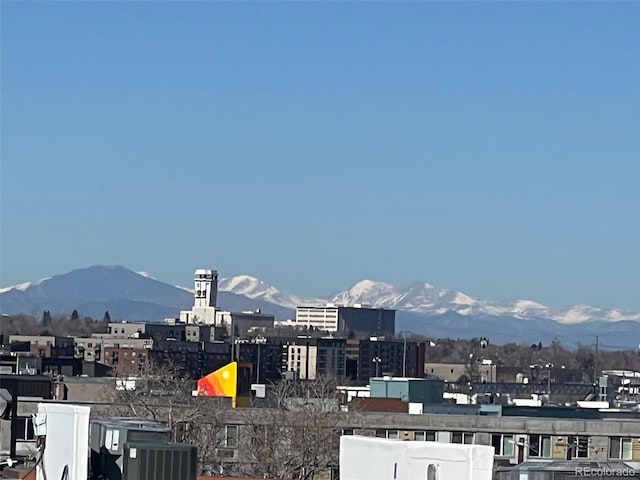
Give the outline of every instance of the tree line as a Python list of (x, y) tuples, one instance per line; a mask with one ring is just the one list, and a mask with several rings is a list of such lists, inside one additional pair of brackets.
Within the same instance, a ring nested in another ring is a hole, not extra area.
[(439, 339), (428, 342), (426, 357), (428, 363), (455, 363), (468, 364), (471, 352), (479, 359), (488, 359), (498, 366), (507, 366), (528, 369), (531, 365), (542, 364), (553, 364), (555, 368), (579, 369), (589, 372), (608, 370), (633, 370), (640, 371), (640, 351), (603, 349), (596, 350), (595, 345), (588, 345), (578, 344), (573, 350), (564, 346), (556, 339), (546, 346), (541, 343), (508, 343), (501, 345), (488, 344), (482, 349), (475, 348), (472, 340), (460, 339)]
[(108, 332), (108, 324), (111, 320), (109, 312), (107, 310), (100, 321), (87, 316), (83, 316), (75, 309), (70, 315), (54, 314), (53, 316), (49, 310), (45, 310), (40, 318), (25, 314), (7, 315), (0, 316), (0, 331), (4, 336), (13, 335), (41, 335), (64, 336), (76, 336), (83, 337), (90, 336), (94, 333), (104, 333)]

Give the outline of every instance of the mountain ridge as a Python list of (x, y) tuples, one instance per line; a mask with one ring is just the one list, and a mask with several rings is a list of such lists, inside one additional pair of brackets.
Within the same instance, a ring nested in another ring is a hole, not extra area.
[(510, 316), (523, 319), (534, 318), (543, 318), (566, 324), (573, 324), (599, 320), (612, 322), (619, 321), (640, 321), (640, 313), (628, 312), (620, 309), (594, 307), (587, 305), (575, 305), (568, 307), (550, 307), (534, 300), (522, 299), (511, 301), (492, 301), (478, 299), (456, 290), (440, 289), (426, 282), (416, 281), (404, 286), (399, 286), (392, 283), (367, 279), (362, 280), (349, 287), (330, 296), (306, 298), (289, 293), (249, 275), (234, 276), (221, 281), (221, 289), (253, 298), (262, 298), (267, 301), (291, 308), (301, 305), (321, 305), (327, 303), (347, 306), (361, 304), (423, 314), (438, 315), (450, 312), (455, 312), (464, 316), (486, 315), (501, 316)]
[[(405, 286), (371, 280), (360, 281), (346, 289), (327, 296), (303, 297), (289, 293), (249, 275), (221, 278), (219, 283), (218, 304), (220, 308), (232, 311), (260, 310), (282, 320), (295, 317), (294, 305), (323, 305), (327, 303), (362, 304), (396, 309), (396, 332), (408, 331), (434, 338), (470, 338), (474, 336), (488, 336), (493, 343), (523, 342), (548, 344), (556, 338), (566, 345), (591, 344), (595, 336), (600, 336), (603, 348), (606, 342), (620, 348), (637, 349), (640, 342), (640, 324), (632, 313), (579, 305), (563, 309), (554, 309), (531, 300), (519, 300), (511, 302), (491, 302), (478, 299), (454, 290), (439, 289), (425, 282), (414, 282)], [(193, 293), (190, 289), (161, 282), (148, 273), (137, 273), (120, 266), (94, 266), (0, 290), (0, 311), (4, 314), (26, 313), (38, 317), (47, 309), (53, 314), (67, 314), (76, 309), (82, 314), (99, 320), (108, 309), (113, 320), (144, 321), (162, 321), (165, 317), (176, 318), (180, 310), (189, 309), (193, 303)], [(564, 315), (565, 323), (544, 316)], [(603, 310), (609, 314), (608, 318), (601, 314)]]
[[(193, 294), (187, 289), (162, 282), (145, 273), (141, 274), (118, 265), (108, 266), (99, 265), (73, 270), (64, 274), (54, 275), (37, 282), (27, 282), (18, 286), (4, 288), (0, 290), (0, 311), (5, 314), (15, 314), (22, 313), (38, 316), (45, 310), (50, 310), (52, 314), (67, 314), (76, 309), (85, 315), (95, 318), (101, 318), (107, 309), (113, 319), (149, 321), (160, 321), (167, 317), (178, 317), (180, 310), (190, 309), (193, 304)], [(218, 299), (219, 308), (232, 311), (259, 310), (274, 314), (275, 318), (287, 319), (293, 315), (292, 311), (279, 305), (271, 304), (259, 298), (252, 299), (230, 292), (219, 292)]]

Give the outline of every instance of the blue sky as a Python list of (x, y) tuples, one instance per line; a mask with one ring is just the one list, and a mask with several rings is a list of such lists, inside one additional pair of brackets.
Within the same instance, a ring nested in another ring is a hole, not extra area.
[(195, 267), (214, 266), (225, 276), (247, 272), (298, 294), (326, 294), (366, 277), (405, 284), (418, 279), (488, 299), (532, 298), (551, 305), (583, 303), (640, 310), (640, 67), (639, 2), (583, 2), (234, 3), (138, 2), (2, 2), (2, 55), (1, 284), (5, 286), (95, 264), (121, 264), (173, 283), (189, 285)]

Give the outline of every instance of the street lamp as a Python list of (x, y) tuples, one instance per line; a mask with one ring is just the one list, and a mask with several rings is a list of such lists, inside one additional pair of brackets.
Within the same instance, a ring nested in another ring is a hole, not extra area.
[(377, 356), (372, 359), (372, 360), (376, 367), (376, 377), (379, 377), (379, 369), (381, 361), (382, 361), (380, 357)]
[(547, 363), (545, 366), (547, 369), (548, 374), (547, 383), (547, 393), (549, 400), (550, 403), (551, 399), (551, 370), (554, 366), (555, 365), (551, 363)]
[(403, 337), (403, 353), (402, 374), (402, 378), (406, 377), (407, 354), (407, 334), (411, 334), (412, 332), (404, 330), (399, 332)]

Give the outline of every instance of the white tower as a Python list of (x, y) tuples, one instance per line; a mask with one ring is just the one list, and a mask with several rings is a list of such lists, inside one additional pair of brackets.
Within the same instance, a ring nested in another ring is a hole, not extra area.
[(218, 273), (216, 270), (208, 269), (198, 269), (195, 271), (194, 288), (194, 308), (212, 307), (215, 308), (217, 301), (218, 279)]
[(194, 304), (191, 310), (183, 311), (180, 312), (180, 321), (184, 323), (193, 324), (215, 324), (218, 283), (218, 271), (210, 269), (198, 269), (195, 271), (194, 286)]

